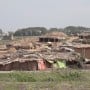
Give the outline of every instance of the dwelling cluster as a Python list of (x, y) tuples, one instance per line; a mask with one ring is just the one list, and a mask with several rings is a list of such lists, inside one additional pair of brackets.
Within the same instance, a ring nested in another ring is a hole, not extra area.
[(23, 39), (18, 41), (14, 41), (5, 45), (0, 45), (0, 70), (3, 71), (20, 70), (25, 70), (29, 71), (36, 70), (46, 70), (50, 69), (67, 68), (90, 68), (90, 54), (89, 56), (90, 48), (89, 50), (90, 46), (89, 44), (84, 44), (76, 42), (77, 38), (79, 41), (80, 37), (70, 37), (65, 34), (61, 32), (51, 32), (53, 33), (49, 33), (43, 36)]

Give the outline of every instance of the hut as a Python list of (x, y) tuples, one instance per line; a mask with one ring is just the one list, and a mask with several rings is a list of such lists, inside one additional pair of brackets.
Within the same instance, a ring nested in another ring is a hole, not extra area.
[(82, 39), (90, 39), (90, 31), (86, 32), (83, 32), (79, 34), (79, 38)]
[(47, 62), (51, 63), (51, 67), (56, 66), (54, 67), (60, 68), (64, 68), (68, 67), (73, 68), (81, 68), (82, 67), (82, 63), (81, 59), (82, 61), (80, 54), (73, 52), (51, 52), (49, 53), (44, 54), (46, 53), (44, 53), (42, 57), (46, 60), (47, 60)]
[(77, 45), (73, 45), (73, 47), (76, 52), (81, 54), (81, 56), (83, 56), (85, 58), (90, 59), (90, 45), (88, 44), (79, 44)]
[(60, 42), (62, 40), (66, 39), (67, 35), (62, 32), (50, 32), (52, 33), (47, 33), (46, 35), (39, 37), (39, 42)]
[(79, 34), (79, 40), (78, 41), (84, 44), (90, 44), (90, 31), (86, 32), (83, 32)]
[(36, 56), (32, 56), (30, 57), (26, 58), (28, 57), (14, 58), (16, 59), (10, 58), (9, 59), (7, 58), (4, 59), (3, 57), (0, 61), (0, 71), (6, 71), (17, 70), (24, 71), (22, 70), (28, 71), (32, 71), (41, 70), (45, 70), (50, 67), (50, 66), (49, 62), (45, 61), (44, 59), (35, 57)]

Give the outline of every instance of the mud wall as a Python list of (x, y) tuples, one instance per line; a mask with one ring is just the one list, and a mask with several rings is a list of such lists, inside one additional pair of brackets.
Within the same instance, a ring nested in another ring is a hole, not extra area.
[(38, 70), (38, 65), (36, 61), (28, 61), (20, 63), (21, 62), (15, 61), (17, 62), (13, 62), (8, 64), (2, 65), (0, 65), (0, 71), (5, 71), (18, 70), (22, 70), (20, 71), (24, 70), (29, 71), (34, 70)]
[(90, 59), (90, 48), (75, 48), (75, 51), (81, 54), (82, 56), (87, 58)]

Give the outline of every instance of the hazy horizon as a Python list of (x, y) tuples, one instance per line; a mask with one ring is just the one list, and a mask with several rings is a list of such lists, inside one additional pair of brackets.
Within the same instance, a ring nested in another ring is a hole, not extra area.
[(36, 0), (38, 1), (34, 0), (0, 0), (0, 28), (5, 31), (10, 31), (14, 30), (14, 31), (20, 28), (35, 27), (44, 27), (49, 28), (51, 27), (64, 28), (64, 27), (73, 25), (74, 26), (81, 26), (90, 27), (90, 0)]

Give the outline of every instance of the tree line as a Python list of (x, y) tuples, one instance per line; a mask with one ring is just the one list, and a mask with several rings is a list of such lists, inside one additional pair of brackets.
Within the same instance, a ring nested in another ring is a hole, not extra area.
[[(44, 27), (32, 27), (19, 29), (14, 32), (11, 32), (15, 35), (13, 36), (38, 36), (43, 35), (50, 32), (57, 31), (59, 32), (63, 32), (69, 35), (77, 35), (77, 34), (82, 32), (85, 31), (90, 31), (90, 28), (78, 26), (68, 26), (64, 28), (52, 28), (48, 29)], [(1, 30), (0, 28), (0, 34), (4, 33), (3, 32), (2, 28)], [(9, 33), (10, 33), (10, 32), (9, 31)]]

